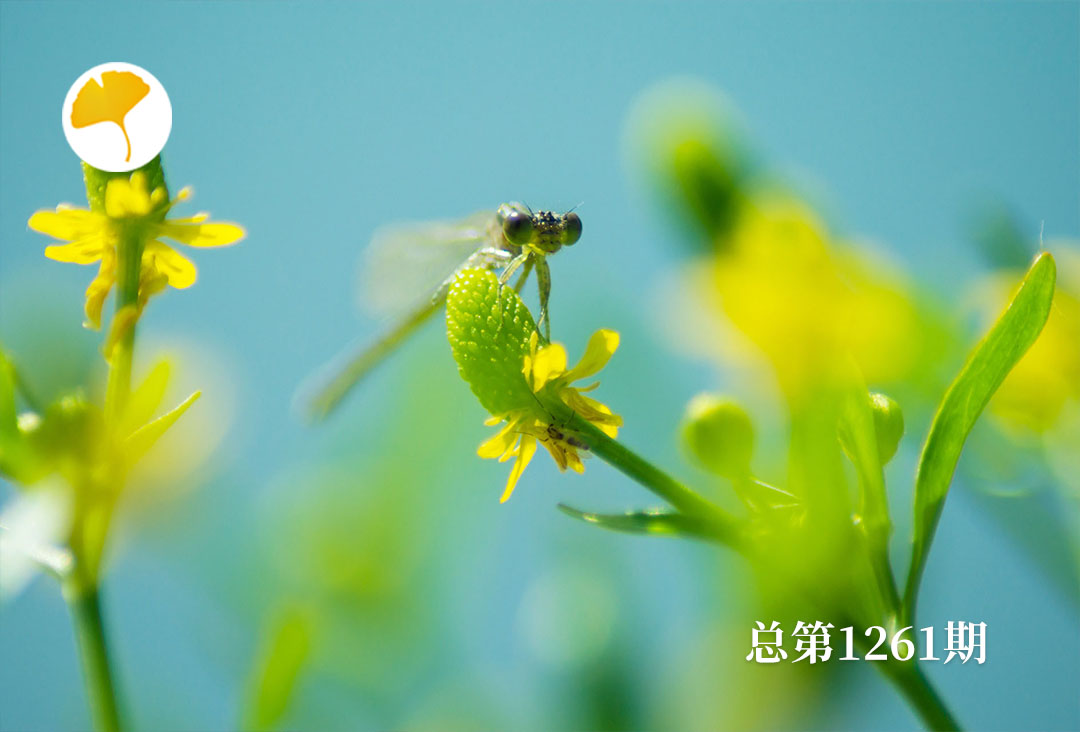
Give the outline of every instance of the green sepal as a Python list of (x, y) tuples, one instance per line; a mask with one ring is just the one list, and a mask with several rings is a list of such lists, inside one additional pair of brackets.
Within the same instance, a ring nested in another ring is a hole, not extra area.
[(486, 410), (495, 416), (502, 416), (513, 410), (535, 406), (534, 396), (526, 381), (522, 370), (525, 356), (529, 351), (529, 338), (536, 330), (532, 315), (512, 287), (500, 285), (494, 273), (483, 269), (466, 269), (459, 273), (451, 284), (447, 298), (447, 333), (453, 355), (461, 375)]

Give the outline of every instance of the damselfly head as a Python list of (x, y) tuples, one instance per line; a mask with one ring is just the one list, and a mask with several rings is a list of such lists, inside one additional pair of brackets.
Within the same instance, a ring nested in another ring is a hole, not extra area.
[(517, 247), (533, 246), (548, 253), (553, 253), (563, 246), (570, 246), (577, 242), (581, 235), (582, 225), (579, 216), (575, 213), (558, 214), (548, 211), (533, 212), (521, 203), (508, 203), (500, 206), (497, 212), (497, 221), (507, 241)]

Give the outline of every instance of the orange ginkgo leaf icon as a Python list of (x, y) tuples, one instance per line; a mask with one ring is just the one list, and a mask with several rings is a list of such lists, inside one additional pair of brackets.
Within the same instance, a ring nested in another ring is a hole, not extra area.
[(88, 79), (78, 93), (72, 106), (71, 123), (74, 128), (82, 128), (102, 122), (112, 121), (119, 126), (127, 144), (127, 155), (124, 161), (130, 161), (131, 153), (131, 144), (124, 123), (126, 114), (150, 92), (150, 86), (135, 73), (128, 71), (104, 71), (101, 85), (93, 78)]

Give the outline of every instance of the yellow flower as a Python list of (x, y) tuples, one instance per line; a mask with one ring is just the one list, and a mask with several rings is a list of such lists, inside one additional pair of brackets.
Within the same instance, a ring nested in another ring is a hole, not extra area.
[(106, 189), (104, 213), (61, 204), (53, 211), (37, 211), (29, 220), (28, 227), (67, 243), (46, 247), (45, 256), (56, 261), (83, 264), (100, 263), (98, 273), (87, 289), (85, 310), (90, 326), (100, 328), (102, 304), (117, 279), (117, 244), (122, 233), (134, 227), (144, 244), (139, 281), (139, 308), (143, 306), (148, 298), (168, 285), (178, 289), (190, 287), (196, 280), (197, 272), (194, 264), (160, 239), (169, 239), (193, 247), (220, 247), (238, 242), (246, 234), (241, 227), (230, 223), (206, 223), (209, 214), (200, 213), (188, 218), (164, 219), (171, 206), (190, 197), (191, 189), (185, 188), (171, 201), (167, 201), (164, 187), (149, 191), (146, 175), (140, 171), (133, 174), (130, 179), (116, 178), (109, 181)]
[(538, 442), (547, 449), (561, 470), (571, 469), (579, 473), (585, 471), (579, 451), (589, 449), (586, 445), (552, 421), (550, 413), (542, 407), (541, 396), (558, 400), (610, 437), (615, 438), (623, 420), (605, 405), (582, 394), (598, 387), (599, 381), (585, 387), (575, 387), (570, 384), (596, 374), (605, 366), (618, 347), (619, 335), (615, 331), (599, 330), (591, 337), (583, 357), (573, 368), (567, 369), (567, 355), (564, 347), (557, 343), (540, 346), (538, 335), (534, 330), (529, 340), (529, 351), (524, 357), (522, 372), (537, 402), (536, 406), (513, 410), (505, 415), (488, 419), (485, 424), (494, 425), (505, 419), (507, 424), (494, 436), (479, 447), (478, 455), (483, 458), (498, 458), (501, 462), (516, 458), (500, 503), (508, 500), (524, 470), (536, 452)]

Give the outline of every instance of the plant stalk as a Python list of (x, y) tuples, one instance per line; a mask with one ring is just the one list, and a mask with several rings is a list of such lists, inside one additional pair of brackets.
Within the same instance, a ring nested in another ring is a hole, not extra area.
[[(123, 226), (117, 245), (117, 286), (114, 319), (109, 329), (117, 327), (117, 320), (138, 306), (142, 251), (144, 247), (143, 236), (136, 226), (128, 224)], [(113, 425), (125, 409), (130, 393), (136, 323), (135, 318), (119, 324), (123, 330), (114, 346), (111, 354), (105, 404), (106, 417)]]
[(949, 710), (944, 701), (925, 675), (916, 661), (903, 662), (889, 662), (883, 665), (882, 670), (918, 715), (928, 729), (937, 732), (948, 732), (961, 730), (959, 723)]
[(742, 552), (743, 547), (737, 520), (721, 508), (672, 477), (621, 443), (609, 437), (593, 425), (570, 411), (566, 417), (567, 425), (591, 452), (652, 492), (686, 515), (699, 518), (707, 523), (715, 537)]
[(117, 694), (102, 616), (98, 584), (79, 581), (77, 573), (64, 583), (64, 595), (71, 610), (83, 669), (87, 694), (92, 710), (96, 728), (104, 732), (119, 732), (122, 728)]

